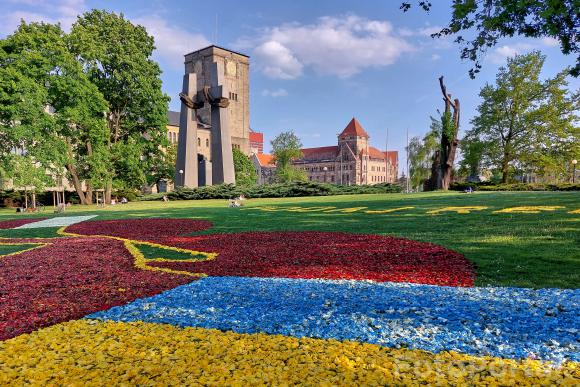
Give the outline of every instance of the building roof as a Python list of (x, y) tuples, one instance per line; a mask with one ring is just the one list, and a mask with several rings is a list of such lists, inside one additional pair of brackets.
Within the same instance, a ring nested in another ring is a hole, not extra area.
[(193, 51), (187, 54), (185, 54), (185, 56), (202, 51), (209, 49), (216, 48), (230, 52), (249, 58), (249, 56), (245, 54), (238, 52), (222, 47), (215, 45), (212, 45)]
[(273, 161), (273, 156), (270, 154), (261, 153), (263, 154), (254, 154), (256, 157), (261, 167), (262, 166), (271, 167), (275, 167), (275, 165)]
[(263, 133), (259, 132), (256, 132), (251, 130), (249, 133), (249, 140), (252, 142), (256, 142), (263, 143), (264, 139), (263, 138)]
[[(369, 147), (369, 154), (371, 158), (371, 159), (375, 159), (384, 160), (387, 156), (389, 159), (391, 164), (393, 165), (397, 164), (398, 160), (398, 152), (396, 151), (382, 151), (374, 147)], [(367, 152), (363, 149), (360, 154), (363, 155)]]
[(353, 117), (352, 119), (339, 136), (342, 138), (342, 137), (353, 136), (364, 137), (368, 138), (369, 137), (367, 133), (358, 121)]
[[(168, 125), (171, 126), (179, 127), (180, 125), (180, 112), (176, 111), (168, 111), (167, 115), (168, 121)], [(211, 126), (200, 121), (200, 118), (198, 114), (198, 119), (197, 123), (198, 125), (198, 129), (209, 129), (212, 127)]]
[(180, 112), (174, 111), (168, 111), (167, 115), (168, 119), (168, 125), (175, 126), (179, 126), (180, 122)]
[(301, 149), (303, 156), (299, 161), (315, 161), (330, 160), (334, 160), (338, 155), (339, 150), (338, 146), (327, 146), (325, 147), (307, 148)]

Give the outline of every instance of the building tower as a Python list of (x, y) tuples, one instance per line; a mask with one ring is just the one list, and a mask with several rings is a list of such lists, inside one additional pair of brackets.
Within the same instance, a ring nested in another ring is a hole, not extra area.
[[(242, 54), (213, 45), (185, 55), (185, 73), (195, 73), (197, 77), (197, 90), (202, 90), (204, 86), (211, 84), (211, 67), (214, 62), (220, 64), (225, 73), (225, 81), (229, 93), (223, 97), (229, 98), (230, 103), (227, 109), (229, 113), (229, 123), (232, 146), (241, 150), (246, 154), (250, 155), (250, 144), (249, 139), (250, 135), (249, 116), (249, 56)], [(207, 104), (202, 108), (197, 110), (198, 120), (203, 124), (211, 125), (211, 107)]]

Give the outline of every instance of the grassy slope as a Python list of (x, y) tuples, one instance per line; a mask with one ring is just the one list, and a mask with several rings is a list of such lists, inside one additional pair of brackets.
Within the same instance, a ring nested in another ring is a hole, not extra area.
[[(483, 192), (470, 195), (457, 193), (395, 194), (249, 200), (243, 209), (228, 208), (225, 200), (132, 203), (103, 209), (75, 207), (67, 211), (67, 215), (100, 214), (99, 219), (142, 217), (193, 217), (211, 220), (215, 226), (210, 232), (231, 232), (265, 230), (309, 230), (372, 233), (398, 236), (435, 243), (459, 251), (478, 266), (478, 285), (502, 285), (507, 286), (580, 288), (580, 215), (566, 212), (580, 207), (580, 194), (576, 192)], [(411, 206), (415, 209), (390, 214), (366, 214), (361, 211), (352, 213), (288, 212), (265, 212), (252, 208), (265, 205), (308, 207), (312, 206), (365, 207), (376, 209)], [(492, 214), (493, 210), (522, 205), (561, 205), (567, 209), (535, 214)], [(427, 215), (427, 211), (447, 206), (489, 206), (487, 210), (463, 214)], [(52, 236), (53, 229), (12, 231), (0, 229), (0, 237), (23, 236), (27, 235)], [(1, 210), (0, 220), (18, 217), (12, 211)]]

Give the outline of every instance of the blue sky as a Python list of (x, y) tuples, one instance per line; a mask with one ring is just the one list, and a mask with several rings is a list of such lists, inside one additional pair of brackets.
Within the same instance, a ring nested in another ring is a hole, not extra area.
[[(485, 83), (494, 81), (498, 67), (505, 63), (507, 56), (536, 49), (547, 55), (544, 76), (552, 76), (566, 66), (574, 63), (574, 57), (561, 55), (557, 42), (550, 39), (506, 39), (490, 51), (484, 60), (484, 68), (474, 81), (466, 75), (472, 63), (459, 60), (459, 47), (449, 39), (432, 39), (428, 35), (447, 23), (450, 13), (450, 1), (437, 1), (429, 14), (416, 9), (404, 14), (399, 10), (400, 0), (343, 1), (339, 0), (247, 1), (128, 1), (56, 0), (48, 2), (37, 0), (0, 0), (0, 36), (4, 37), (15, 29), (19, 20), (60, 22), (67, 30), (79, 14), (92, 8), (101, 8), (124, 13), (131, 21), (145, 26), (156, 39), (157, 49), (155, 56), (161, 66), (164, 91), (172, 98), (170, 109), (179, 110), (178, 97), (183, 69), (183, 55), (212, 43), (243, 52), (251, 57), (250, 103), (251, 128), (264, 132), (268, 150), (270, 140), (279, 132), (292, 129), (300, 136), (305, 147), (336, 144), (336, 134), (342, 130), (354, 115), (370, 135), (373, 146), (385, 148), (385, 131), (389, 128), (389, 149), (398, 150), (401, 167), (405, 165), (404, 149), (407, 128), (411, 136), (422, 135), (428, 130), (430, 115), (436, 115), (442, 104), (437, 78), (444, 74), (449, 92), (461, 99), (462, 109), (461, 131), (468, 129), (479, 102), (478, 92)], [(572, 79), (570, 87), (580, 88), (580, 80)]]

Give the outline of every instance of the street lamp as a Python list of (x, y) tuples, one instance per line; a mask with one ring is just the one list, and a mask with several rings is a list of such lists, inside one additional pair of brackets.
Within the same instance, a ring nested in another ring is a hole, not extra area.
[(326, 184), (327, 180), (327, 176), (326, 176), (328, 168), (325, 166), (323, 167), (324, 175), (324, 181)]
[(578, 161), (575, 158), (573, 161), (572, 159), (573, 169), (573, 174), (572, 178), (573, 176), (572, 182), (574, 185), (575, 181), (576, 169), (576, 165)]
[(179, 171), (181, 183), (181, 187), (183, 187), (183, 174), (184, 172), (181, 168)]

